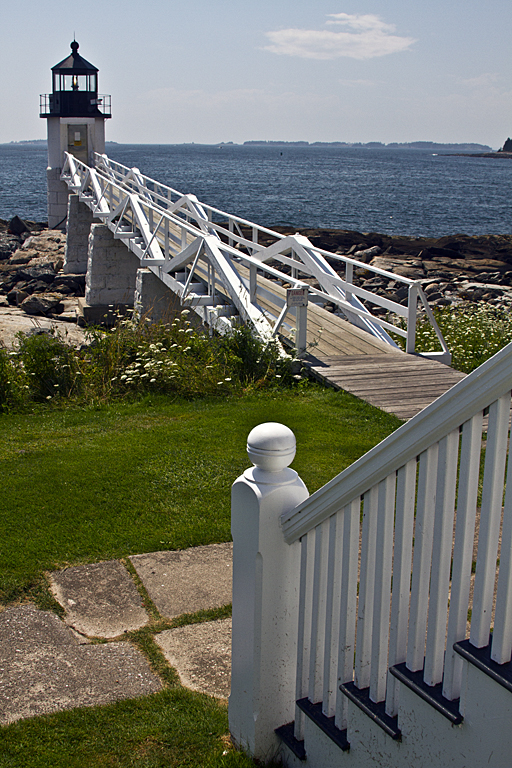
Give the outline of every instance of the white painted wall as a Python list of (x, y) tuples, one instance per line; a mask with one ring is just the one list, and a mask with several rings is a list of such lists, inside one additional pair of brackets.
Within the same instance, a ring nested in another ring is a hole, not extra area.
[(64, 162), (64, 152), (68, 150), (68, 130), (70, 125), (87, 125), (87, 139), (88, 161), (89, 165), (94, 165), (94, 152), (105, 153), (105, 118), (101, 117), (92, 118), (72, 117), (49, 117), (47, 121), (48, 161), (47, 175), (48, 187), (48, 219), (50, 228), (65, 226), (67, 206), (68, 188), (66, 184), (60, 180), (60, 175)]
[(286, 768), (392, 768), (509, 768), (512, 764), (512, 693), (464, 659), (462, 709), (464, 721), (455, 727), (447, 719), (405, 686), (401, 686), (398, 724), (402, 732), (402, 741), (395, 741), (350, 701), (348, 709), (348, 738), (351, 750), (343, 752), (310, 720), (306, 718), (304, 744), (307, 756), (306, 761), (300, 761), (283, 745), (280, 752)]

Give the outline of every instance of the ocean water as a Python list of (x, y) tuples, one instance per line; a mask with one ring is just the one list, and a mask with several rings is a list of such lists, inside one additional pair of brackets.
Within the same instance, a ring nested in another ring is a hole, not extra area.
[[(111, 158), (130, 167), (136, 166), (145, 174), (184, 193), (192, 193), (206, 203), (265, 226), (288, 225), (295, 227), (335, 228), (417, 236), (440, 236), (458, 233), (473, 234), (509, 234), (512, 230), (512, 160), (434, 154), (423, 150), (354, 149), (322, 147), (207, 145), (110, 145), (106, 149)], [(35, 145), (10, 145), (0, 145), (0, 218), (8, 219), (15, 214), (28, 219), (42, 221), (46, 220), (46, 148)]]

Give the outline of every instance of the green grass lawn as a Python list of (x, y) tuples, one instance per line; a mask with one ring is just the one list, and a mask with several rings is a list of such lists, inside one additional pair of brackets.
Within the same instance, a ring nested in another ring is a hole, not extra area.
[[(297, 436), (297, 454), (293, 466), (313, 492), (400, 425), (400, 421), (346, 394), (311, 385), (302, 390), (274, 390), (246, 396), (188, 401), (157, 397), (136, 402), (113, 402), (98, 409), (70, 407), (29, 414), (0, 416), (0, 455), (2, 470), (2, 492), (0, 500), (0, 602), (4, 604), (31, 599), (42, 607), (52, 607), (43, 572), (66, 565), (123, 557), (133, 554), (230, 540), (230, 485), (249, 464), (245, 448), (248, 432), (260, 422), (279, 421), (290, 427)], [(224, 706), (206, 697), (172, 686), (158, 695), (105, 707), (79, 710), (26, 720), (0, 729), (0, 767), (72, 766), (250, 766), (252, 762), (226, 747), (227, 714)]]

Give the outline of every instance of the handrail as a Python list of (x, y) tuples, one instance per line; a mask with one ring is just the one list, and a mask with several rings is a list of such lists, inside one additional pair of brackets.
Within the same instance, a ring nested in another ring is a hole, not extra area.
[[(335, 254), (314, 245), (314, 250), (323, 256), (373, 272), (378, 275), (392, 279), (405, 285), (417, 284), (417, 281), (365, 263), (341, 254)], [(246, 227), (253, 228), (262, 233), (273, 236), (276, 240), (285, 239), (287, 236), (238, 216), (224, 211), (201, 201), (202, 207), (206, 210)], [(234, 232), (229, 232), (232, 239), (241, 244), (256, 247), (260, 251), (265, 250), (265, 246), (238, 235)], [(156, 181), (140, 173), (140, 177), (146, 182), (158, 185), (159, 189), (164, 189), (180, 197), (185, 197), (186, 195), (173, 188)], [(108, 168), (112, 164), (127, 171), (131, 169), (104, 156), (96, 154), (96, 158), (104, 163), (104, 158), (108, 159)], [(211, 220), (212, 226), (218, 231), (227, 232), (219, 223)], [(162, 202), (168, 202), (167, 198), (153, 190), (147, 189), (154, 195), (161, 198)], [(95, 166), (99, 171), (99, 165)]]
[[(334, 254), (314, 246), (302, 235), (287, 236), (201, 202), (193, 195), (187, 195), (147, 177), (135, 168), (131, 169), (103, 155), (95, 154), (95, 167), (91, 168), (66, 153), (66, 163), (61, 177), (76, 191), (85, 198), (88, 187), (92, 187), (95, 203), (86, 199), (94, 213), (110, 223), (117, 215), (129, 221), (129, 214), (118, 206), (127, 195), (131, 200), (131, 208), (137, 207), (136, 219), (144, 241), (139, 253), (132, 243), (127, 245), (140, 257), (144, 254), (144, 266), (165, 268), (170, 256), (184, 250), (184, 236), (203, 237), (209, 233), (217, 238), (220, 251), (231, 260), (236, 259), (252, 269), (265, 273), (285, 284), (296, 286), (303, 285), (306, 277), (316, 280), (319, 287), (308, 286), (309, 291), (317, 300), (336, 305), (351, 322), (393, 346), (397, 346), (386, 331), (407, 338), (406, 352), (414, 352), (418, 296), (424, 304), (425, 298), (418, 282), (339, 254)], [(406, 285), (410, 291), (407, 306), (355, 285), (352, 276), (355, 267)], [(442, 353), (429, 353), (425, 356), (443, 356), (443, 361), (449, 362), (449, 351), (432, 314), (426, 305), (427, 314), (441, 343)], [(391, 314), (385, 318), (373, 314), (363, 302), (377, 305)], [(332, 259), (345, 265), (345, 279), (339, 276), (328, 263)], [(291, 274), (267, 267), (266, 260), (281, 263)], [(182, 230), (181, 243), (169, 231), (170, 224)], [(270, 247), (257, 241), (261, 233), (274, 239)], [(394, 315), (405, 319), (406, 330), (391, 320)], [(124, 238), (117, 224), (116, 237)], [(252, 293), (251, 303), (255, 301), (256, 294)], [(245, 235), (242, 228), (250, 229)], [(305, 344), (304, 326), (302, 337)]]
[(312, 530), (337, 511), (399, 469), (469, 419), (478, 411), (487, 407), (512, 388), (512, 343), (510, 343), (405, 424), (313, 494), (308, 499), (281, 519), (284, 538), (290, 544)]

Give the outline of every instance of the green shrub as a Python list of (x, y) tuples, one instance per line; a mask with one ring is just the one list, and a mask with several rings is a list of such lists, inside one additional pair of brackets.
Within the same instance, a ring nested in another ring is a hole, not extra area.
[(34, 401), (39, 402), (60, 397), (67, 397), (72, 394), (76, 394), (80, 389), (80, 372), (77, 365), (77, 355), (75, 350), (63, 341), (61, 337), (55, 332), (45, 333), (30, 335), (18, 334), (17, 355), (25, 374), (30, 396)]
[(274, 339), (264, 342), (258, 339), (253, 333), (249, 327), (240, 325), (229, 334), (222, 338), (220, 346), (240, 380), (248, 384), (252, 382), (258, 387), (266, 386), (271, 383), (289, 383), (291, 379), (291, 358), (283, 353), (278, 341)]
[(6, 412), (21, 405), (24, 395), (24, 391), (22, 377), (10, 354), (7, 350), (0, 348), (0, 412)]
[(255, 337), (249, 328), (241, 326), (225, 336), (210, 335), (205, 331), (194, 327), (188, 318), (189, 310), (184, 310), (173, 322), (150, 324), (127, 317), (120, 319), (110, 331), (97, 328), (90, 331), (90, 344), (85, 352), (83, 369), (88, 388), (102, 398), (131, 393), (157, 392), (190, 397), (213, 395), (290, 383), (290, 359), (282, 354), (275, 340), (265, 343)]
[(151, 392), (190, 398), (246, 392), (292, 384), (291, 361), (274, 339), (266, 343), (254, 337), (249, 327), (240, 326), (227, 335), (209, 334), (205, 330), (194, 327), (189, 319), (189, 310), (184, 310), (173, 322), (151, 324), (126, 316), (118, 316), (112, 329), (97, 327), (88, 330), (87, 343), (78, 349), (71, 346), (55, 331), (28, 336), (18, 334), (16, 350), (10, 354), (3, 350), (0, 360), (0, 411), (21, 407), (22, 403), (39, 403), (62, 402), (64, 398), (84, 403), (106, 402), (113, 398), (142, 396)]

